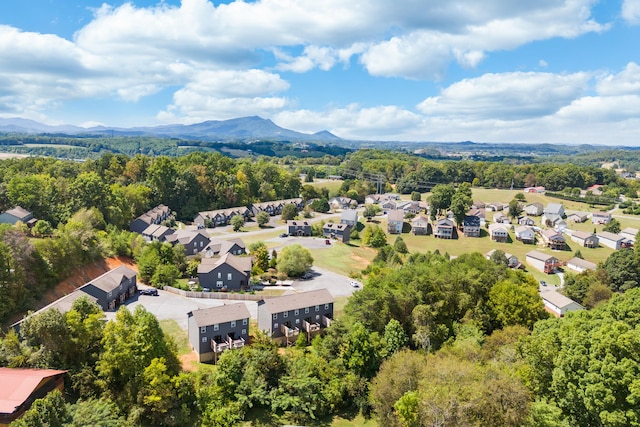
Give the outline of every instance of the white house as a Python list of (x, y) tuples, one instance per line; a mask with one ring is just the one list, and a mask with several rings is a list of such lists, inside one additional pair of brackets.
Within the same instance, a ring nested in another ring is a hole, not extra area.
[(599, 239), (595, 234), (581, 231), (574, 231), (571, 235), (571, 240), (575, 242), (580, 244), (581, 246), (590, 248), (594, 248), (598, 247), (599, 243)]
[(567, 312), (581, 310), (585, 308), (581, 305), (556, 291), (550, 290), (548, 291), (540, 292), (545, 308), (557, 317), (563, 317)]
[(567, 261), (567, 268), (575, 271), (579, 273), (589, 270), (596, 270), (597, 265), (593, 263), (580, 258), (574, 257)]
[(618, 234), (616, 234), (609, 232), (603, 231), (597, 234), (598, 239), (599, 237), (599, 242), (603, 245), (615, 250), (622, 248), (628, 240), (624, 237)]
[(340, 223), (349, 225), (354, 226), (357, 224), (358, 220), (358, 212), (354, 209), (346, 209), (342, 211)]
[(531, 227), (525, 226), (519, 226), (514, 229), (516, 239), (521, 241), (524, 243), (535, 243), (535, 231)]
[(576, 223), (581, 223), (586, 222), (590, 214), (587, 212), (573, 212), (567, 216), (567, 220)]
[(538, 202), (535, 202), (525, 206), (524, 210), (527, 215), (532, 216), (540, 216), (544, 212), (544, 208), (542, 204)]
[(508, 216), (507, 216), (501, 212), (496, 212), (493, 217), (493, 221), (496, 223), (506, 224), (510, 224), (511, 222)]
[(499, 223), (489, 224), (489, 232), (491, 240), (504, 243), (508, 241), (508, 231), (506, 226)]
[[(504, 254), (507, 260), (507, 264), (509, 268), (518, 268), (521, 264), (517, 257), (509, 253), (504, 252)], [(491, 257), (496, 250), (497, 249), (493, 249), (486, 253), (486, 258), (490, 261)]]
[(593, 212), (592, 217), (592, 223), (595, 224), (605, 225), (610, 223), (612, 218), (611, 214), (607, 212)]
[(561, 217), (565, 217), (565, 212), (563, 207), (562, 204), (558, 203), (549, 203), (544, 210), (543, 214), (546, 215), (557, 215)]
[(635, 239), (638, 232), (638, 229), (632, 228), (633, 227), (628, 227), (622, 230), (621, 229), (620, 235), (635, 243)]
[(526, 256), (526, 262), (535, 268), (548, 274), (555, 273), (556, 269), (560, 266), (560, 261), (556, 258), (550, 255), (534, 250), (527, 253)]

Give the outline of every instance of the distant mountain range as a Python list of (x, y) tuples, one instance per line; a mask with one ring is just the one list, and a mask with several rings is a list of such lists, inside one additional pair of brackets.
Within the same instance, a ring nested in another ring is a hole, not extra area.
[(4, 119), (0, 117), (0, 132), (6, 133), (88, 135), (129, 136), (149, 136), (210, 141), (224, 141), (235, 140), (250, 141), (254, 139), (265, 139), (281, 141), (338, 142), (340, 138), (325, 130), (312, 134), (303, 133), (283, 128), (277, 125), (270, 120), (261, 118), (257, 116), (252, 116), (220, 121), (209, 121), (188, 125), (177, 124), (148, 127), (119, 128), (102, 126), (87, 128), (69, 125), (51, 126), (31, 120), (19, 118)]

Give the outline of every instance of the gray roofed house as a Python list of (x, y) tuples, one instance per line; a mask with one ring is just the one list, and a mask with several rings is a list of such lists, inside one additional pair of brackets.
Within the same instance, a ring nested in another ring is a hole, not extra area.
[(311, 236), (311, 223), (306, 220), (288, 220), (287, 223), (288, 234), (292, 236)]
[(480, 217), (473, 215), (466, 215), (463, 221), (463, 232), (466, 237), (480, 237), (480, 226), (481, 222)]
[(230, 253), (228, 253), (218, 258), (203, 258), (197, 270), (200, 286), (212, 290), (224, 291), (248, 289), (251, 270), (252, 268), (252, 257), (248, 256), (236, 256)]
[(596, 235), (599, 239), (599, 242), (603, 245), (616, 250), (628, 246), (633, 243), (628, 239), (618, 234), (613, 233), (604, 231), (601, 232)]
[(531, 227), (522, 225), (515, 228), (514, 232), (517, 240), (521, 241), (524, 243), (530, 244), (535, 243), (535, 231)]
[(96, 278), (79, 288), (83, 292), (95, 298), (96, 302), (101, 306), (103, 310), (114, 310), (118, 304), (122, 304), (128, 298), (134, 295), (137, 289), (136, 277), (137, 272), (124, 265), (120, 266), (111, 270)]
[(581, 223), (586, 222), (590, 214), (587, 212), (581, 212), (577, 211), (572, 213), (567, 216), (567, 220), (576, 223)]
[(610, 223), (612, 219), (612, 217), (611, 213), (607, 212), (593, 212), (592, 215), (592, 223), (594, 224), (598, 224), (602, 225)]
[(158, 241), (162, 242), (166, 240), (166, 236), (174, 233), (174, 230), (168, 227), (162, 225), (156, 224), (150, 224), (146, 229), (141, 232), (142, 236), (148, 241)]
[(636, 236), (637, 235), (639, 230), (635, 228), (629, 227), (628, 227), (624, 229), (618, 234), (630, 240), (631, 241), (635, 242)]
[(411, 221), (412, 233), (415, 235), (428, 235), (430, 232), (431, 226), (430, 222), (428, 218), (422, 215), (418, 215)]
[(331, 223), (327, 223), (323, 225), (323, 236), (327, 238), (331, 238), (340, 240), (344, 243), (348, 243), (350, 241), (350, 237), (351, 231), (353, 227), (351, 225), (342, 223), (341, 224)]
[(563, 208), (562, 204), (558, 203), (549, 203), (545, 208), (543, 213), (546, 215), (552, 214), (553, 215), (557, 215), (561, 217), (565, 216), (564, 208)]
[(353, 226), (357, 225), (358, 219), (358, 214), (357, 210), (353, 209), (347, 209), (342, 211), (341, 218), (340, 222), (343, 224), (347, 224)]
[(529, 204), (524, 207), (524, 210), (527, 215), (534, 216), (539, 216), (543, 214), (544, 210), (544, 206), (540, 203), (539, 202), (536, 202)]
[(571, 311), (582, 310), (584, 307), (572, 300), (556, 291), (550, 290), (548, 291), (540, 292), (545, 308), (557, 317), (563, 317), (567, 312)]
[(177, 229), (174, 233), (166, 235), (165, 240), (173, 245), (182, 244), (185, 248), (186, 255), (194, 255), (201, 251), (205, 250), (211, 241), (207, 231), (201, 230)]
[(597, 266), (596, 264), (577, 257), (574, 257), (567, 261), (567, 268), (579, 272), (583, 272), (589, 270), (596, 270)]
[(144, 213), (132, 221), (129, 228), (133, 232), (142, 233), (149, 225), (154, 224), (159, 224), (170, 216), (171, 212), (167, 206), (160, 204), (154, 208)]
[(455, 227), (453, 221), (447, 218), (444, 218), (437, 221), (433, 227), (433, 233), (434, 237), (438, 238), (449, 239), (454, 239), (454, 231)]
[(29, 211), (19, 206), (17, 206), (0, 214), (0, 223), (16, 224), (17, 222), (21, 222), (26, 224), (33, 219), (33, 214)]
[(205, 256), (210, 258), (217, 255), (223, 255), (227, 253), (238, 255), (246, 254), (246, 246), (242, 239), (238, 238), (234, 238), (226, 240), (212, 239), (205, 249), (204, 252)]
[(599, 243), (599, 238), (595, 234), (587, 232), (579, 231), (574, 231), (571, 235), (571, 240), (579, 244), (584, 247), (590, 248), (594, 248), (598, 247)]
[(312, 291), (292, 294), (258, 301), (258, 327), (274, 339), (287, 344), (294, 343), (301, 330), (306, 333), (308, 339), (322, 328), (330, 325), (333, 318), (333, 306), (334, 298), (326, 288)]
[(188, 313), (188, 334), (190, 345), (198, 355), (199, 362), (204, 362), (212, 360), (216, 361), (219, 354), (226, 350), (241, 348), (249, 341), (249, 327), (250, 315), (249, 311), (244, 303), (235, 303), (195, 310)]
[(401, 234), (402, 232), (404, 220), (404, 210), (394, 209), (389, 211), (387, 215), (388, 223), (388, 234)]

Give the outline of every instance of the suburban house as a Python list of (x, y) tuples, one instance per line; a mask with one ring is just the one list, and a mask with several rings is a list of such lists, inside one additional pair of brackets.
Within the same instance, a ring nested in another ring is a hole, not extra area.
[(573, 212), (567, 216), (567, 221), (570, 221), (576, 223), (582, 223), (586, 222), (590, 214), (587, 212)]
[(563, 317), (567, 312), (585, 309), (581, 305), (556, 291), (549, 290), (540, 293), (542, 299), (546, 310), (550, 312), (557, 317)]
[(501, 212), (498, 212), (494, 214), (493, 219), (494, 223), (506, 224), (510, 224), (511, 222), (508, 216)]
[(260, 203), (255, 203), (247, 207), (252, 217), (256, 215), (262, 211), (268, 212), (270, 216), (280, 215), (285, 205), (290, 204), (294, 204), (298, 211), (304, 209), (304, 200), (301, 198), (294, 198), (290, 199), (285, 199), (281, 200), (264, 202)]
[(564, 236), (560, 233), (552, 229), (545, 229), (540, 231), (540, 234), (545, 245), (554, 250), (564, 250), (566, 246), (566, 240)]
[(542, 225), (544, 226), (556, 228), (560, 229), (561, 227), (562, 229), (566, 228), (566, 223), (563, 218), (559, 215), (555, 214), (543, 214), (542, 219)]
[(388, 198), (383, 195), (379, 194), (370, 194), (365, 197), (365, 204), (379, 204), (387, 200), (387, 199)]
[(133, 232), (141, 233), (150, 225), (155, 224), (159, 224), (169, 218), (171, 211), (167, 206), (161, 204), (141, 215), (131, 222), (129, 229)]
[(489, 225), (489, 233), (491, 240), (503, 243), (507, 242), (508, 238), (508, 231), (507, 227), (503, 224), (499, 223), (494, 223)]
[(404, 221), (404, 211), (402, 210), (395, 209), (388, 212), (387, 216), (388, 220), (388, 234), (401, 234), (402, 232)]
[(400, 209), (404, 211), (405, 214), (410, 214), (408, 213), (417, 214), (421, 211), (420, 203), (417, 201), (398, 201), (400, 202), (396, 202), (396, 209)]
[(249, 288), (249, 282), (252, 265), (252, 258), (248, 256), (241, 257), (228, 253), (218, 258), (203, 258), (197, 269), (198, 277), (200, 286), (211, 290), (222, 291), (237, 291), (244, 290)]
[(485, 209), (488, 210), (497, 212), (502, 211), (504, 210), (507, 205), (506, 205), (502, 203), (496, 202), (494, 203), (490, 203), (485, 205)]
[(96, 299), (94, 300), (104, 311), (111, 310), (115, 310), (118, 305), (124, 303), (126, 299), (132, 297), (137, 290), (136, 271), (124, 265), (118, 267), (109, 271), (87, 283), (78, 289)]
[(288, 234), (292, 236), (311, 236), (311, 223), (306, 220), (287, 220), (287, 226)]
[(571, 240), (577, 243), (584, 247), (590, 248), (594, 248), (598, 247), (599, 243), (599, 238), (595, 234), (586, 232), (578, 231), (574, 231), (571, 236)]
[(358, 221), (358, 212), (354, 209), (347, 209), (349, 210), (344, 210), (342, 211), (340, 223), (345, 224), (352, 226), (356, 225)]
[(471, 209), (480, 209), (484, 210), (486, 207), (486, 206), (485, 202), (479, 201), (473, 201), (472, 206), (471, 204)]
[(64, 391), (64, 377), (67, 371), (62, 370), (44, 369), (20, 369), (16, 368), (0, 367), (0, 427), (6, 427), (21, 416), (29, 409), (35, 400), (43, 398), (49, 393), (55, 390)]
[[(509, 253), (504, 252), (504, 254), (507, 260), (507, 266), (510, 268), (516, 268), (520, 267), (521, 264), (517, 257)], [(486, 257), (489, 261), (490, 260), (492, 255), (496, 252), (497, 249), (492, 249), (491, 251), (487, 252)]]
[(616, 250), (624, 247), (628, 247), (634, 244), (628, 239), (618, 234), (613, 233), (609, 232), (603, 231), (597, 234), (597, 236), (599, 239), (599, 243), (612, 249)]
[(233, 239), (224, 240), (212, 239), (209, 244), (204, 250), (206, 257), (221, 256), (227, 253), (230, 253), (234, 255), (241, 255), (246, 254), (246, 246), (242, 239), (238, 238), (231, 238)]
[(348, 224), (327, 223), (323, 225), (323, 236), (326, 238), (330, 238), (339, 240), (344, 243), (348, 243), (350, 241), (350, 237), (352, 226)]
[(339, 196), (331, 198), (328, 202), (331, 208), (335, 210), (342, 209), (349, 209), (357, 205), (357, 201), (347, 197)]
[(450, 239), (454, 238), (454, 225), (453, 221), (447, 218), (445, 218), (437, 221), (433, 227), (433, 231), (434, 237), (439, 238), (446, 239)]
[[(245, 221), (252, 217), (252, 211), (246, 207), (233, 207), (230, 208), (199, 212), (195, 217), (193, 223), (199, 228), (208, 228), (220, 226), (225, 226), (229, 224), (231, 219), (236, 215), (240, 215), (244, 217)], [(272, 201), (267, 203), (273, 203)]]
[(544, 213), (544, 208), (542, 204), (538, 202), (534, 202), (534, 203), (529, 204), (524, 207), (524, 212), (529, 216), (540, 216)]
[(472, 216), (466, 215), (463, 221), (463, 232), (466, 237), (480, 237), (480, 218), (477, 216)]
[(477, 216), (480, 220), (480, 225), (482, 226), (485, 224), (486, 212), (484, 208), (472, 208), (467, 212), (466, 216)]
[(398, 203), (394, 200), (388, 199), (382, 203), (383, 214), (385, 214), (392, 210), (396, 210), (396, 203)]
[(527, 244), (531, 244), (535, 243), (535, 231), (531, 227), (527, 226), (517, 226), (514, 231), (516, 239), (523, 242)]
[(147, 242), (157, 241), (164, 242), (167, 236), (174, 233), (174, 230), (170, 228), (163, 225), (155, 224), (151, 224), (144, 230), (141, 233)]
[(574, 257), (567, 261), (566, 266), (570, 269), (579, 273), (590, 270), (596, 270), (597, 266), (596, 264), (585, 260), (580, 258)]
[(526, 254), (526, 262), (535, 268), (545, 273), (550, 274), (554, 273), (561, 264), (559, 260), (553, 256), (537, 251), (533, 250)]
[(191, 347), (197, 353), (199, 362), (217, 361), (219, 354), (226, 350), (241, 348), (249, 342), (249, 328), (250, 314), (244, 302), (220, 306), (216, 306), (192, 311), (187, 314), (188, 320), (188, 336)]
[(29, 211), (19, 206), (17, 206), (4, 212), (0, 213), (0, 224), (5, 223), (11, 224), (15, 225), (18, 221), (28, 225), (32, 226), (37, 220), (34, 219), (32, 212)]
[(639, 230), (635, 228), (628, 227), (624, 229), (619, 233), (622, 236), (635, 243), (636, 235), (637, 235)]
[(166, 235), (165, 241), (173, 245), (180, 244), (184, 246), (186, 255), (194, 255), (204, 250), (209, 244), (211, 240), (207, 232), (203, 230), (178, 229), (174, 231), (174, 233)]
[(429, 219), (422, 215), (418, 215), (411, 221), (412, 233), (415, 235), (426, 235), (430, 234), (431, 230), (431, 225)]
[(543, 212), (543, 215), (547, 216), (551, 215), (555, 215), (559, 216), (562, 218), (566, 217), (565, 216), (565, 212), (563, 207), (562, 204), (558, 203), (549, 203), (546, 207)]
[(518, 218), (518, 224), (524, 226), (534, 226), (535, 224), (535, 220), (534, 220), (528, 216), (523, 216)]
[(283, 344), (289, 345), (295, 342), (300, 332), (306, 333), (308, 340), (322, 329), (330, 325), (334, 314), (334, 298), (326, 288), (312, 291), (292, 294), (262, 300), (258, 302), (258, 327), (265, 332), (272, 338)]
[(593, 212), (592, 215), (592, 223), (595, 224), (605, 225), (610, 223), (612, 219), (612, 215), (610, 213), (606, 212)]

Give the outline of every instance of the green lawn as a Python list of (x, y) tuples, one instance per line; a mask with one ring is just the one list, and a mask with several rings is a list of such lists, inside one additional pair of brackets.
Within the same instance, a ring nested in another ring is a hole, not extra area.
[(310, 250), (315, 265), (340, 274), (348, 276), (360, 273), (361, 270), (367, 267), (376, 254), (376, 251), (370, 248), (360, 246), (360, 241), (354, 241), (354, 244), (345, 244), (338, 242), (333, 242), (330, 248), (314, 249)]
[(335, 196), (342, 185), (343, 181), (339, 180), (332, 180), (330, 181), (322, 181), (318, 182), (318, 181), (311, 183), (303, 183), (303, 185), (310, 185), (318, 189), (318, 190), (324, 187), (328, 189), (330, 196)]
[(165, 333), (173, 338), (178, 348), (178, 356), (182, 355), (192, 352), (188, 341), (188, 337), (187, 332), (182, 329), (175, 320), (168, 319), (159, 321), (160, 326)]

